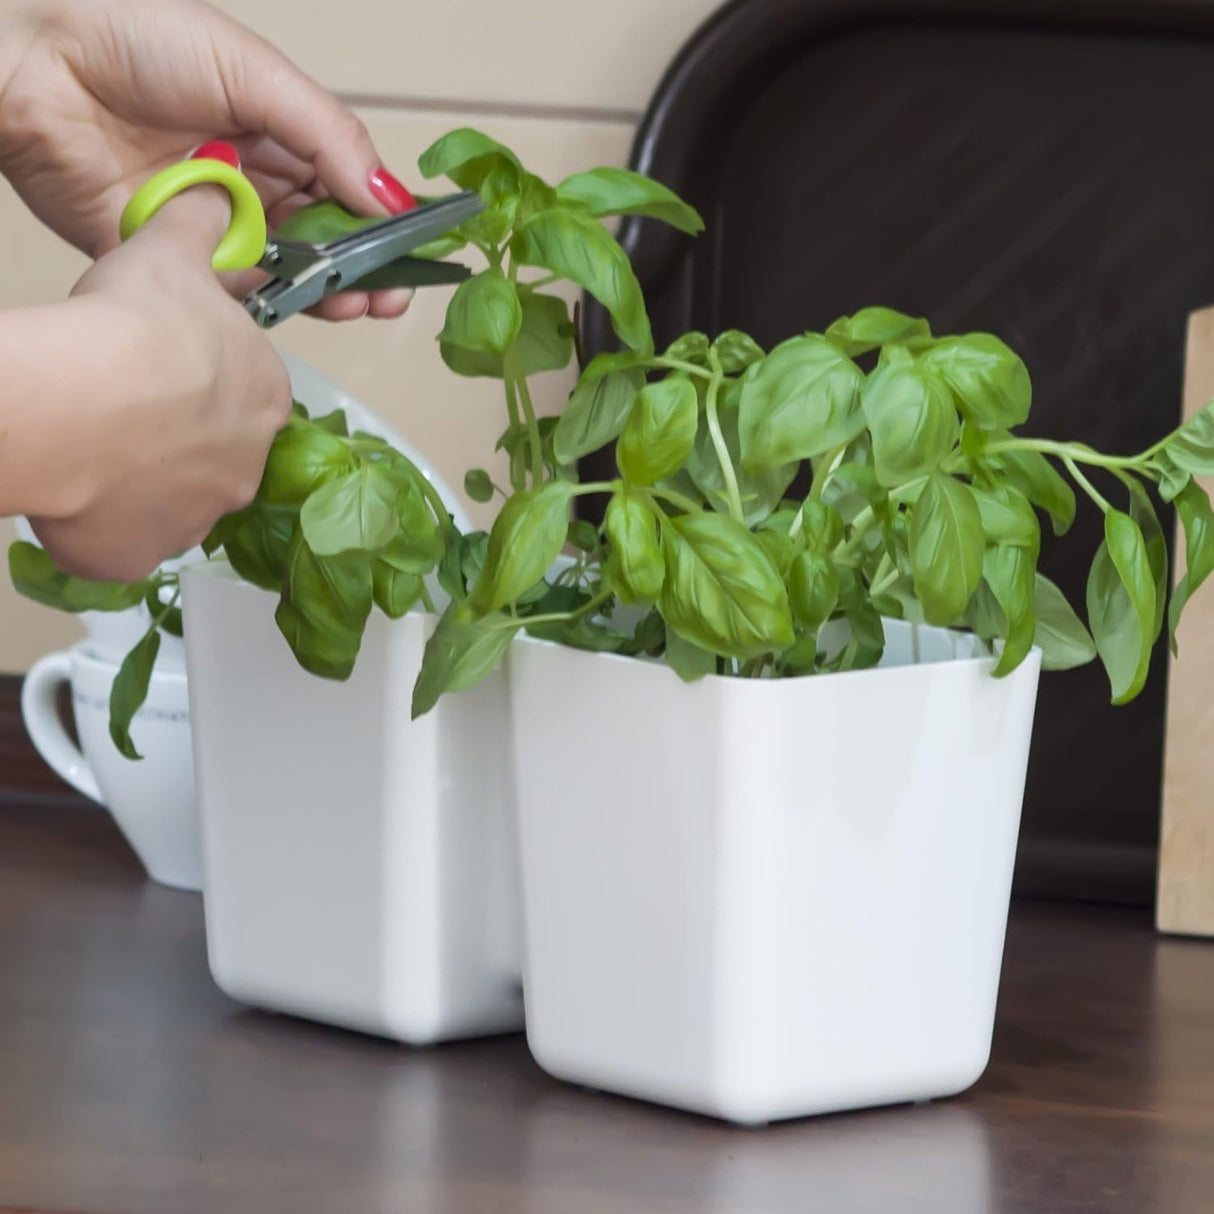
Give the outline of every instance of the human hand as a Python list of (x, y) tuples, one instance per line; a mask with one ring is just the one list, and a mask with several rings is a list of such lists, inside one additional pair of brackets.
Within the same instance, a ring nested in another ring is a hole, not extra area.
[(198, 187), (171, 201), (125, 244), (103, 256), (79, 281), (65, 308), (63, 333), (79, 335), (73, 357), (81, 368), (92, 368), (93, 392), (67, 391), (59, 415), (47, 419), (45, 449), (33, 458), (47, 492), (47, 512), (29, 517), (36, 534), (61, 570), (81, 576), (129, 581), (146, 575), (162, 561), (201, 542), (218, 518), (247, 504), (257, 491), (271, 441), (287, 420), (292, 399), (287, 371), (266, 336), (220, 285), (210, 266), (211, 255), (230, 218), (226, 194), (215, 187)]
[[(272, 228), (304, 202), (329, 193), (357, 214), (384, 215), (406, 209), (409, 193), (381, 165), (370, 136), (354, 113), (260, 38), (200, 0), (21, 0), (6, 6), (0, 21), (0, 169), (33, 212), (57, 233), (94, 258), (102, 256), (117, 244), (119, 215), (134, 190), (154, 172), (176, 162), (204, 141), (220, 137), (234, 144), (265, 205)], [(412, 294), (400, 289), (373, 293), (347, 292), (327, 298), (316, 311), (330, 319), (399, 316)], [(230, 286), (243, 291), (247, 277)]]

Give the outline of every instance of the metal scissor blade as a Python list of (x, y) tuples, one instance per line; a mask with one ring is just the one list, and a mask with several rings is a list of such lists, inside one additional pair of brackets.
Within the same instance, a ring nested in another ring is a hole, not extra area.
[(354, 286), (362, 278), (434, 239), (442, 236), (483, 211), (486, 205), (475, 191), (466, 191), (416, 209), (321, 246), (320, 250), (330, 259), (332, 271), (340, 276), (338, 286), (329, 289), (344, 289)]

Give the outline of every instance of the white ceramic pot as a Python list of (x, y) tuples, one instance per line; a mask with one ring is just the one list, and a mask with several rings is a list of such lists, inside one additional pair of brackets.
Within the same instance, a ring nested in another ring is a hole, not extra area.
[(518, 914), (506, 678), (501, 671), (473, 690), (452, 696), (416, 723), (410, 720), (410, 696), (432, 620), (416, 614), (395, 622), (373, 613), (354, 674), (345, 684), (316, 678), (299, 668), (273, 620), (275, 597), (241, 582), (219, 562), (183, 572), (183, 604), (204, 860), (207, 943), (212, 974), (223, 991), (246, 1003), (417, 1044), (518, 1029), (522, 1024)]
[[(23, 683), (21, 707), (26, 730), (45, 761), (66, 781), (84, 795), (105, 806), (153, 880), (170, 887), (198, 891), (203, 886), (193, 772), (188, 698), (184, 670), (158, 669), (153, 673), (146, 701), (131, 723), (131, 738), (143, 757), (138, 763), (122, 757), (109, 736), (109, 694), (119, 663), (98, 653), (88, 640), (67, 651), (49, 654), (36, 663)], [(57, 694), (64, 684), (70, 685), (79, 746), (71, 739), (58, 714)]]
[(970, 637), (891, 622), (883, 669), (781, 681), (710, 678), (688, 686), (660, 665), (527, 640), (514, 644), (510, 662), (522, 874), (527, 1035), (537, 1061), (559, 1078), (745, 1124), (957, 1094), (977, 1081), (988, 1060), (1040, 662), (1036, 651), (1013, 675), (997, 681)]

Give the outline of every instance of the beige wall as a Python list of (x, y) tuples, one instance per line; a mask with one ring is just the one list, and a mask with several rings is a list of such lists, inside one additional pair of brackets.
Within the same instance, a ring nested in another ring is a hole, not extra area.
[[(625, 163), (638, 117), (670, 58), (719, 0), (510, 0), (436, 0), (351, 0), (339, 5), (294, 0), (220, 0), (219, 5), (278, 44), (302, 66), (356, 103), (387, 163), (408, 184), (416, 183), (416, 157), (433, 139), (454, 125), (475, 125), (515, 148), (527, 165), (551, 179), (597, 164)], [(276, 330), (275, 342), (342, 384), (424, 451), (452, 484), (460, 485), (465, 468), (484, 459), (502, 425), (502, 407), (490, 382), (458, 380), (441, 365), (435, 342), (448, 290), (421, 291), (407, 317), (397, 322), (329, 326), (302, 317)], [(0, 229), (6, 261), (0, 305), (62, 298), (85, 261), (42, 229), (0, 182)], [(75, 621), (25, 602), (0, 577), (0, 671), (22, 672), (40, 655), (81, 635)], [(538, 385), (541, 411), (557, 408), (567, 389), (566, 378), (557, 373)], [(0, 520), (0, 541), (8, 545), (12, 524)]]

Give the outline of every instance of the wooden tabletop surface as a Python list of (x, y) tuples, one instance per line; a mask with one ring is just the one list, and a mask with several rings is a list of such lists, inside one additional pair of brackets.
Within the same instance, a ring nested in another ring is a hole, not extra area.
[(992, 1065), (975, 1091), (952, 1101), (746, 1131), (564, 1086), (540, 1073), (519, 1036), (421, 1051), (236, 1007), (215, 989), (206, 970), (200, 899), (147, 884), (100, 810), (0, 802), (0, 1208), (116, 1214), (787, 1214), (1087, 1214), (1204, 1214), (1214, 1208), (1214, 944), (1157, 938), (1143, 912), (1027, 905), (1013, 911)]

